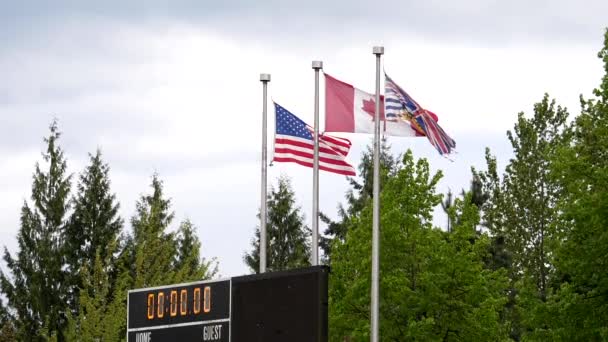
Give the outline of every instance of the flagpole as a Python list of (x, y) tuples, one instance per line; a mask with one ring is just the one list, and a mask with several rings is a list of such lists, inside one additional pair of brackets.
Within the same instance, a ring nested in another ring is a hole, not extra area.
[(373, 47), (373, 52), (376, 57), (376, 84), (375, 107), (374, 147), (373, 188), (373, 216), (372, 239), (372, 272), (371, 276), (372, 280), (371, 287), (371, 331), (370, 342), (379, 342), (379, 251), (380, 207), (379, 195), (380, 175), (380, 83), (380, 77), (381, 57), (384, 52), (384, 47), (380, 46)]
[(313, 168), (313, 203), (312, 214), (313, 218), (312, 223), (312, 242), (311, 265), (318, 265), (319, 261), (318, 254), (318, 250), (319, 234), (318, 230), (319, 220), (319, 72), (323, 67), (323, 61), (312, 61), (312, 67), (315, 72), (314, 118), (314, 145)]
[(262, 139), (262, 154), (261, 177), (261, 198), (260, 221), (260, 235), (259, 258), (259, 273), (263, 273), (266, 272), (267, 260), (267, 213), (267, 85), (271, 78), (271, 74), (260, 74), (260, 81), (262, 82), (263, 88)]

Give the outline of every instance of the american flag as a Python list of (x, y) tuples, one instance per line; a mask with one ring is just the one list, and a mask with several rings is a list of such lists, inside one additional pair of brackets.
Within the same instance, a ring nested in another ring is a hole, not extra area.
[[(280, 162), (293, 162), (308, 167), (313, 167), (314, 147), (314, 143), (313, 136), (314, 132), (313, 128), (304, 122), (281, 106), (275, 103), (276, 119), (276, 129), (273, 161)], [(345, 158), (349, 151), (351, 144), (349, 140), (324, 134), (319, 136), (319, 169), (330, 172), (350, 176), (355, 176), (356, 172), (352, 165), (346, 162)]]
[(454, 140), (446, 134), (444, 130), (438, 125), (436, 117), (433, 113), (423, 108), (387, 75), (385, 73), (385, 112), (387, 118), (400, 118), (409, 122), (415, 130), (426, 135), (431, 143), (441, 155), (448, 155), (454, 151), (456, 144)]

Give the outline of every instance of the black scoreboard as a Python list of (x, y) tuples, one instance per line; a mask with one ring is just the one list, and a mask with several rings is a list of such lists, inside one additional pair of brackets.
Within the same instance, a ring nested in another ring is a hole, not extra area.
[(220, 280), (205, 281), (133, 290), (128, 293), (128, 303), (127, 342), (205, 341), (224, 342), (272, 342), (276, 341), (305, 342), (327, 342), (327, 290), (329, 269), (325, 265), (287, 271), (267, 273)]

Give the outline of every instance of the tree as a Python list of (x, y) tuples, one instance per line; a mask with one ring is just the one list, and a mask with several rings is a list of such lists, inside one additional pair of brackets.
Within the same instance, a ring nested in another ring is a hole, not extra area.
[(453, 205), (454, 201), (453, 194), (450, 189), (448, 192), (445, 198), (441, 203), (442, 208), (448, 217), (447, 222), (447, 232), (451, 232), (451, 228), (452, 222), (449, 214), (450, 210)]
[(112, 252), (102, 259), (100, 248), (97, 252), (91, 270), (86, 265), (81, 268), (82, 289), (78, 303), (77, 316), (69, 315), (65, 335), (70, 340), (93, 341), (119, 341), (125, 339), (124, 327), (126, 323), (126, 309), (123, 297), (126, 297), (126, 289), (125, 282), (116, 281), (107, 270), (114, 261), (112, 255), (116, 247), (116, 239), (103, 251)]
[[(267, 245), (267, 271), (274, 271), (286, 270), (310, 265), (310, 230), (304, 223), (304, 218), (301, 212), (301, 208), (296, 206), (295, 194), (292, 189), (289, 178), (283, 176), (278, 179), (278, 188), (272, 188), (268, 196)], [(251, 241), (252, 250), (244, 255), (244, 261), (253, 273), (259, 273), (259, 261), (260, 232), (258, 226), (255, 233), (255, 238)]]
[[(101, 260), (106, 260), (104, 272), (115, 275), (115, 258), (113, 254), (117, 249), (118, 238), (124, 222), (118, 215), (119, 205), (114, 194), (110, 191), (109, 166), (102, 161), (101, 153), (98, 149), (95, 155), (89, 155), (90, 163), (79, 177), (77, 191), (72, 200), (74, 209), (66, 230), (66, 254), (69, 274), (71, 274), (73, 288), (71, 298), (76, 299), (79, 297), (78, 289), (83, 287), (83, 280), (81, 276), (81, 268), (86, 267), (89, 271), (95, 269), (95, 260), (98, 253)], [(75, 310), (78, 301), (74, 300), (72, 305)]]
[(67, 174), (67, 163), (62, 149), (58, 144), (61, 135), (56, 120), (50, 126), (50, 135), (44, 139), (47, 146), (43, 156), (47, 169), (43, 170), (41, 165), (37, 163), (34, 172), (30, 204), (25, 200), (21, 212), (21, 224), (17, 238), (19, 248), (16, 256), (11, 255), (5, 247), (4, 259), (10, 274), (0, 273), (0, 288), (7, 299), (9, 308), (15, 313), (15, 324), (18, 339), (25, 341), (42, 341), (41, 332), (45, 325), (49, 332), (58, 334), (59, 341), (64, 340), (61, 331), (66, 322), (66, 304), (68, 300), (68, 289), (64, 268), (64, 240), (67, 215), (70, 207), (69, 202), (70, 184), (71, 176)]
[(491, 268), (508, 263), (511, 282), (509, 293), (510, 299), (504, 314), (511, 328), (511, 338), (518, 339), (535, 327), (530, 325), (534, 318), (534, 314), (546, 301), (550, 294), (552, 283), (555, 279), (554, 259), (556, 246), (560, 244), (560, 229), (558, 223), (557, 202), (561, 195), (562, 187), (550, 175), (552, 161), (560, 147), (568, 145), (569, 135), (566, 128), (568, 112), (545, 95), (541, 102), (535, 104), (533, 117), (527, 118), (520, 112), (513, 132), (508, 130), (507, 135), (513, 148), (514, 156), (507, 165), (502, 178), (498, 175), (496, 159), (486, 149), (487, 172), (473, 173), (484, 183), (483, 188), (489, 196), (483, 206), (484, 224), (490, 231), (494, 239), (493, 245), (490, 251), (501, 257), (487, 263)]
[[(434, 193), (436, 185), (441, 176), (440, 172), (431, 176), (427, 160), (422, 159), (415, 161), (412, 153), (408, 151), (403, 158), (403, 166), (385, 183), (381, 197), (381, 247), (380, 308), (382, 340), (391, 341), (418, 340), (500, 340), (506, 336), (499, 323), (499, 312), (504, 304), (505, 279), (501, 272), (484, 269), (483, 258), (486, 252), (487, 236), (480, 237), (477, 243), (471, 243), (474, 227), (479, 221), (478, 209), (468, 201), (457, 199), (450, 211), (451, 215), (461, 217), (460, 223), (454, 226), (454, 232), (450, 234), (432, 227), (432, 209), (441, 202), (441, 196)], [(335, 243), (332, 258), (332, 270), (330, 282), (330, 333), (332, 341), (341, 341), (345, 335), (358, 341), (369, 339), (369, 329), (371, 261), (370, 257), (372, 208), (369, 202), (355, 221), (356, 227), (348, 231), (345, 241)]]
[[(346, 207), (341, 204), (338, 207), (338, 220), (334, 221), (324, 214), (320, 212), (320, 218), (327, 226), (322, 237), (319, 244), (323, 252), (323, 257), (326, 264), (330, 264), (331, 254), (331, 250), (333, 241), (343, 241), (346, 236), (348, 229), (354, 227), (351, 221), (357, 217), (368, 202), (372, 199), (373, 193), (373, 145), (368, 145), (366, 150), (362, 155), (361, 161), (358, 167), (360, 181), (355, 178), (348, 177), (348, 180), (352, 187), (346, 194)], [(390, 151), (390, 146), (384, 137), (381, 142), (380, 159), (380, 192), (387, 179), (395, 173), (399, 164), (398, 158), (393, 157)]]
[[(481, 180), (478, 176), (473, 173), (473, 177), (470, 184), (469, 193), (471, 193), (471, 203), (475, 205), (477, 208), (481, 209), (482, 207), (488, 199), (488, 194), (484, 192), (483, 188), (483, 184)], [(463, 195), (464, 198), (464, 192)]]
[(201, 257), (201, 242), (195, 234), (195, 227), (190, 220), (185, 220), (180, 225), (177, 236), (177, 252), (173, 267), (177, 270), (174, 282), (187, 282), (210, 279), (217, 273), (217, 264), (215, 260), (207, 261)]
[[(563, 134), (568, 114), (566, 110), (558, 106), (545, 95), (542, 101), (534, 106), (534, 116), (528, 119), (520, 112), (514, 131), (507, 134), (513, 148), (515, 157), (507, 165), (500, 189), (502, 196), (497, 203), (491, 198), (485, 210), (486, 214), (503, 217), (500, 222), (489, 227), (494, 235), (503, 236), (512, 255), (516, 273), (529, 277), (536, 288), (539, 298), (546, 300), (550, 276), (553, 271), (552, 262), (552, 247), (557, 237), (556, 224), (556, 203), (560, 193), (559, 185), (549, 177), (551, 159), (559, 146), (563, 145), (568, 136)], [(484, 179), (491, 180), (491, 186), (496, 186), (492, 176), (487, 175)]]
[(561, 283), (547, 310), (543, 312), (544, 318), (534, 331), (533, 337), (537, 339), (570, 340), (608, 340), (608, 276), (605, 271), (608, 263), (608, 231), (608, 150), (608, 29), (604, 36), (604, 45), (598, 56), (603, 60), (605, 73), (599, 88), (594, 90), (595, 99), (585, 100), (581, 98), (582, 112), (574, 121), (572, 129), (572, 144), (563, 147), (555, 157), (555, 161), (552, 165), (554, 177), (565, 190), (558, 202), (559, 223), (562, 227), (563, 240), (556, 252), (556, 264)]
[(153, 174), (151, 183), (152, 193), (148, 195), (142, 195), (136, 205), (136, 213), (131, 220), (133, 232), (129, 246), (132, 250), (133, 262), (131, 268), (134, 289), (169, 284), (173, 282), (176, 272), (173, 261), (176, 254), (176, 247), (175, 234), (167, 231), (175, 215), (171, 210), (171, 200), (164, 198), (163, 185), (157, 174)]
[(14, 325), (13, 325), (12, 321), (5, 321), (0, 330), (0, 342), (13, 342), (17, 341), (17, 339)]

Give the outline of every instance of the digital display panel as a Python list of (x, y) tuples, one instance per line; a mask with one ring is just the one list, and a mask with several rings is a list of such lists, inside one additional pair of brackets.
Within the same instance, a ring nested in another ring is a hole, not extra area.
[(327, 291), (329, 268), (324, 266), (315, 266), (308, 268), (238, 277), (222, 280), (205, 281), (141, 289), (129, 291), (128, 298), (128, 307), (127, 342), (166, 342), (170, 341), (191, 342), (207, 341), (218, 342), (327, 342)]
[[(230, 297), (230, 280), (222, 280), (220, 281), (205, 281), (193, 283), (181, 284), (130, 291), (128, 296), (128, 342), (169, 341), (229, 341)], [(179, 340), (174, 336), (180, 336)]]

